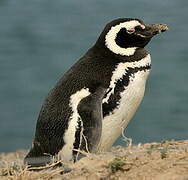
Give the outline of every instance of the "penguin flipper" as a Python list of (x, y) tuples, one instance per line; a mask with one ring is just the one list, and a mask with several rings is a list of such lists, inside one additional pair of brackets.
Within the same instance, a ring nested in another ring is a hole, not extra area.
[(80, 101), (80, 102), (77, 108), (79, 114), (81, 119), (83, 131), (79, 131), (83, 133), (79, 135), (82, 136), (82, 140), (80, 145), (80, 149), (85, 151), (94, 152), (97, 147), (101, 137), (102, 127), (102, 118), (103, 120), (102, 111), (102, 100), (106, 91), (106, 89), (102, 87), (100, 87), (92, 94), (91, 94)]

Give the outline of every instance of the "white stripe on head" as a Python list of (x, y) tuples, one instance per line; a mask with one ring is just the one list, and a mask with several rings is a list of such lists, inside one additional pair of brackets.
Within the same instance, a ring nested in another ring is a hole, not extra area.
[(135, 52), (137, 47), (125, 48), (123, 48), (117, 45), (115, 41), (116, 38), (118, 33), (121, 30), (119, 29), (126, 28), (128, 30), (130, 30), (135, 29), (133, 28), (139, 25), (141, 25), (142, 24), (138, 21), (136, 20), (132, 20), (130, 21), (124, 22), (119, 24), (119, 25), (114, 26), (110, 29), (105, 38), (105, 44), (107, 47), (109, 49), (116, 54), (124, 55), (129, 56), (133, 55)]

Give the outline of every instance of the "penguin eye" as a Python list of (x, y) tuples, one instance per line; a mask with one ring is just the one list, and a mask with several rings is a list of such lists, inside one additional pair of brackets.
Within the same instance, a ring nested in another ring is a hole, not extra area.
[(130, 34), (134, 33), (135, 31), (135, 29), (133, 28), (131, 29), (127, 29), (127, 33)]
[(137, 31), (141, 31), (145, 29), (145, 26), (143, 25), (139, 25), (135, 27), (136, 32)]
[(141, 26), (136, 26), (135, 29), (138, 30), (142, 30)]

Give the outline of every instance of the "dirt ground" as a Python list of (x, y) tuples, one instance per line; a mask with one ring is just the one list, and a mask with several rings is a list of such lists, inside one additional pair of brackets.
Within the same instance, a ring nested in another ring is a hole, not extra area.
[(14, 153), (2, 154), (0, 156), (0, 180), (8, 179), (17, 180), (41, 180), (45, 179), (50, 180), (50, 179), (59, 180), (188, 180), (188, 140), (183, 140), (181, 141), (166, 141), (159, 143), (151, 143), (140, 145), (135, 145), (127, 147), (113, 147), (110, 152), (108, 152), (97, 154), (89, 154), (76, 163), (63, 164), (59, 162), (56, 166), (60, 164), (60, 167), (54, 167), (54, 163), (52, 166), (46, 167), (42, 170), (34, 169), (34, 171), (29, 171), (27, 166), (23, 165), (23, 159), (27, 151), (18, 151)]

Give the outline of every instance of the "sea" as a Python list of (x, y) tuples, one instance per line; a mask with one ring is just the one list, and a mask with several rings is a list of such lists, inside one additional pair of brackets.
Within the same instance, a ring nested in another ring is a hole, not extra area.
[[(152, 60), (152, 70), (147, 85), (144, 99), (134, 117), (124, 132), (125, 137), (132, 138), (133, 144), (170, 140), (179, 140), (188, 138), (188, 34), (188, 0), (159, 0), (155, 1), (143, 0), (94, 0), (90, 1), (82, 0), (77, 1), (73, 0), (0, 0), (0, 152), (11, 152), (21, 149), (30, 149), (34, 135), (37, 118), (42, 104), (49, 91), (70, 67), (94, 44), (106, 23), (114, 19), (121, 17), (133, 17), (141, 19), (147, 24), (160, 23), (165, 23), (169, 25), (169, 31), (154, 37), (147, 47), (146, 47), (151, 54)], [(115, 144), (125, 146), (128, 144), (120, 137)]]

